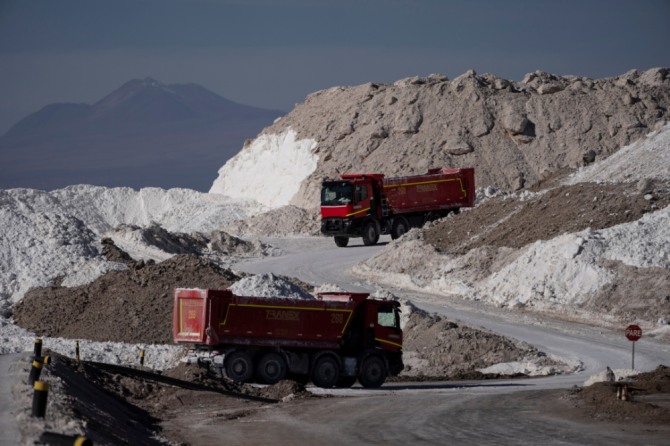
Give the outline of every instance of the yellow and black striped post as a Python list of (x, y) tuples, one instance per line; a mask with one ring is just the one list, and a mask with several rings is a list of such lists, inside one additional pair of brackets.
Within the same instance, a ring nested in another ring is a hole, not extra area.
[(39, 379), (43, 365), (43, 363), (37, 360), (33, 360), (29, 374), (29, 385), (33, 386), (35, 382)]
[(80, 359), (80, 350), (79, 341), (76, 341), (75, 350), (75, 358), (78, 362)]
[(42, 381), (35, 381), (34, 386), (34, 390), (32, 406), (32, 416), (35, 417), (44, 418), (46, 411), (46, 407), (47, 403), (49, 384)]
[(143, 366), (144, 364), (145, 354), (145, 350), (143, 347), (140, 351), (140, 365)]
[(40, 435), (39, 442), (41, 443), (56, 446), (92, 446), (93, 444), (91, 440), (83, 436), (75, 435), (66, 435), (57, 433), (49, 432), (45, 432)]
[(38, 360), (41, 356), (42, 346), (42, 341), (40, 338), (36, 338), (34, 342), (34, 360)]

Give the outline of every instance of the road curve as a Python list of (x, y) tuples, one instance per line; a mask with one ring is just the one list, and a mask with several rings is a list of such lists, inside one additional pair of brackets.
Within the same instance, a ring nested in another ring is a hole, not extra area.
[[(516, 445), (520, 443), (550, 445), (666, 445), (670, 428), (649, 428), (643, 425), (616, 425), (597, 423), (571, 415), (572, 408), (566, 396), (574, 385), (580, 386), (593, 374), (604, 371), (606, 367), (631, 368), (631, 343), (624, 338), (623, 330), (613, 331), (494, 308), (479, 303), (459, 301), (412, 290), (388, 289), (399, 297), (408, 298), (419, 307), (471, 326), (478, 326), (528, 343), (547, 353), (581, 364), (581, 370), (573, 374), (508, 381), (432, 383), (386, 383), (381, 389), (310, 389), (315, 393), (330, 393), (341, 397), (306, 402), (259, 412), (239, 423), (226, 423), (225, 430), (229, 444), (262, 444), (270, 442), (276, 445), (317, 444), (321, 446), (373, 444), (395, 445), (430, 444)], [(238, 264), (237, 269), (252, 273), (273, 273), (296, 277), (315, 285), (330, 283), (351, 291), (374, 291), (378, 286), (352, 277), (348, 272), (351, 266), (378, 252), (382, 246), (367, 247), (354, 244), (345, 249), (335, 247), (331, 240), (316, 238), (307, 240), (295, 239), (277, 240), (287, 252), (285, 256)], [(641, 370), (650, 370), (661, 364), (670, 364), (670, 346), (642, 338), (636, 345), (635, 366)]]
[[(614, 369), (630, 369), (632, 364), (632, 344), (624, 336), (623, 329), (615, 331), (495, 308), (478, 303), (451, 299), (414, 290), (386, 288), (401, 298), (409, 298), (422, 309), (444, 315), (468, 325), (484, 328), (502, 335), (526, 342), (545, 352), (573, 362), (582, 362), (580, 371), (573, 374), (533, 380), (534, 386), (550, 388), (580, 385), (593, 374), (601, 372), (608, 366)], [(271, 272), (277, 274), (295, 277), (314, 285), (329, 283), (350, 291), (374, 291), (378, 286), (352, 276), (349, 271), (353, 265), (366, 259), (383, 249), (384, 239), (377, 246), (363, 246), (359, 239), (352, 239), (348, 248), (337, 248), (331, 239), (319, 237), (307, 238), (269, 239), (268, 243), (278, 246), (286, 252), (284, 256), (254, 260), (236, 264), (235, 269), (255, 274)], [(670, 345), (643, 337), (635, 346), (635, 368), (639, 370), (651, 370), (660, 364), (670, 364)]]

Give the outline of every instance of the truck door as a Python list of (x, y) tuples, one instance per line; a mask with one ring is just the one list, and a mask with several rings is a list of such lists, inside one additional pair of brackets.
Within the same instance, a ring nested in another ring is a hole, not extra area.
[(372, 206), (371, 200), (371, 196), (368, 183), (357, 183), (354, 188), (354, 212), (357, 214), (356, 217), (364, 217), (368, 215), (372, 212), (371, 206)]
[(399, 312), (396, 306), (390, 305), (380, 305), (377, 310), (377, 321), (375, 329), (376, 333), (375, 340), (377, 345), (382, 349), (396, 351), (402, 349), (402, 332), (400, 326), (400, 321)]

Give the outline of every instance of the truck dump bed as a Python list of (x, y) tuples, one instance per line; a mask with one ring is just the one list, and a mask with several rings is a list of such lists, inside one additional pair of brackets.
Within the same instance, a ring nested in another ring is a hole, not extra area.
[(367, 298), (368, 294), (360, 293), (333, 293), (321, 294), (318, 299), (312, 300), (236, 296), (229, 290), (195, 289), (177, 288), (174, 295), (173, 336), (175, 343), (187, 343), (211, 346), (224, 344), (338, 348), (340, 340), (350, 324), (356, 308)]
[(473, 206), (475, 195), (474, 168), (466, 168), (456, 169), (440, 168), (429, 170), (427, 174), (410, 176), (387, 178), (383, 180), (384, 192), (388, 201), (389, 206), (394, 213), (398, 214), (416, 212), (422, 212), (441, 209), (449, 209)]

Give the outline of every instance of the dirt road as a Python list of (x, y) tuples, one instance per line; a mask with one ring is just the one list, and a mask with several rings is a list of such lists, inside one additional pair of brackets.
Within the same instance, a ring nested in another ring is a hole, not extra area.
[(363, 395), (357, 396), (357, 389), (347, 390), (349, 396), (301, 400), (279, 405), (225, 411), (215, 405), (202, 405), (185, 417), (176, 418), (163, 425), (166, 435), (194, 445), (219, 444), (224, 438), (227, 445), (273, 444), (277, 445), (318, 444), (323, 446), (373, 444), (396, 445), (421, 444), (448, 444), (509, 445), (520, 443), (551, 445), (664, 445), (670, 433), (670, 426), (645, 426), (595, 422), (575, 411), (564, 390), (526, 390), (535, 386), (529, 383), (480, 383), (439, 383), (416, 385), (385, 385), (383, 390), (376, 394), (360, 389)]

